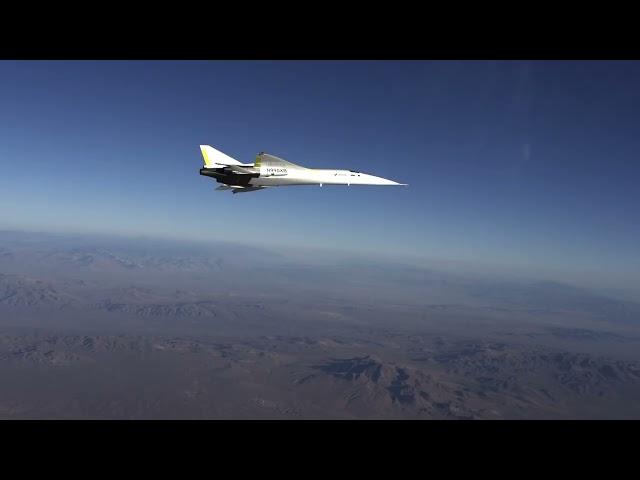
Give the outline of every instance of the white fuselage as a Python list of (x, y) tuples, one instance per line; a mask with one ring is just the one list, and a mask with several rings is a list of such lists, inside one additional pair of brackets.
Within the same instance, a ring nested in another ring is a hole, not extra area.
[(298, 185), (399, 185), (398, 183), (387, 179), (349, 170), (319, 169), (314, 169), (301, 167), (283, 166), (276, 166), (262, 165), (260, 168), (260, 177), (251, 179), (250, 184), (256, 186), (275, 186)]

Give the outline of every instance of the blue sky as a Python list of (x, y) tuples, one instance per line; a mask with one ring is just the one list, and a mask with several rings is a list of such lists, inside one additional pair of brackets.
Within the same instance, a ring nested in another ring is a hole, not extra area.
[[(640, 62), (469, 62), (342, 61), (64, 62), (2, 62), (0, 73), (0, 228), (109, 233), (239, 241), (258, 244), (332, 248), (376, 255), (466, 262), (592, 281), (623, 287), (640, 283)], [(293, 187), (236, 195), (214, 191), (215, 182), (198, 175), (201, 159), (198, 144), (210, 144), (239, 160), (250, 161), (261, 150), (307, 166), (350, 168), (408, 183), (410, 187)]]

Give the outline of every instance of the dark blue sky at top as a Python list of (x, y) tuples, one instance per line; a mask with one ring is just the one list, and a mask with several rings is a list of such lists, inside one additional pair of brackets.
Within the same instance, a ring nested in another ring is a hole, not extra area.
[[(532, 273), (550, 272), (569, 278), (597, 277), (608, 285), (640, 284), (640, 188), (640, 62), (454, 62), (356, 61), (58, 62), (4, 62), (0, 63), (0, 228), (110, 233), (240, 241), (251, 244), (330, 248), (379, 255), (516, 267)], [(407, 187), (293, 187), (236, 195), (214, 191), (216, 183), (197, 174), (202, 163), (198, 144), (210, 144), (239, 160), (250, 162), (260, 150), (306, 166), (350, 168), (411, 184)]]

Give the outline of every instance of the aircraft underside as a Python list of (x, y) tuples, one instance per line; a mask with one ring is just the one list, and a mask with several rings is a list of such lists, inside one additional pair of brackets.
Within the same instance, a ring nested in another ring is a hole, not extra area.
[(246, 192), (260, 190), (268, 187), (294, 185), (303, 185), (316, 184), (319, 182), (314, 182), (310, 180), (296, 179), (290, 177), (286, 178), (261, 177), (259, 173), (249, 174), (238, 174), (231, 171), (225, 171), (225, 169), (210, 169), (204, 168), (200, 170), (200, 175), (208, 176), (216, 179), (217, 182), (223, 184), (215, 190), (230, 190), (234, 193)]

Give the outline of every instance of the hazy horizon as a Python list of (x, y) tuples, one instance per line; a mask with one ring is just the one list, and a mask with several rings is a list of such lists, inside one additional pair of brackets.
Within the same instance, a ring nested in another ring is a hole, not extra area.
[(233, 241), (220, 238), (196, 239), (177, 236), (156, 236), (94, 232), (16, 229), (0, 228), (0, 233), (4, 233), (56, 235), (62, 238), (75, 237), (84, 237), (88, 239), (113, 238), (125, 241), (129, 240), (173, 243), (186, 246), (191, 245), (214, 246), (218, 244), (226, 244), (248, 249), (257, 248), (274, 251), (288, 258), (312, 265), (331, 265), (346, 261), (367, 261), (377, 264), (437, 270), (480, 277), (538, 281), (554, 281), (588, 289), (617, 298), (635, 301), (640, 301), (640, 287), (622, 282), (607, 284), (584, 275), (585, 273), (593, 275), (598, 272), (582, 272), (583, 275), (566, 275), (552, 269), (536, 269), (520, 265), (506, 264), (501, 265), (478, 261), (463, 261), (456, 259), (406, 255), (390, 252), (383, 253), (363, 251), (353, 251), (336, 248), (318, 246), (304, 247), (296, 245), (242, 242)]

